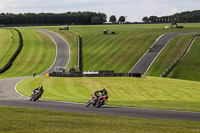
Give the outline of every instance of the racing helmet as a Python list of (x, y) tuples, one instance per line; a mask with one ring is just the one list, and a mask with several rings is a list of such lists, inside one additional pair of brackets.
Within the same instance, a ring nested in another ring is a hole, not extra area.
[(39, 88), (39, 90), (42, 90), (43, 88), (42, 84)]
[(106, 89), (104, 88), (100, 91), (106, 91)]

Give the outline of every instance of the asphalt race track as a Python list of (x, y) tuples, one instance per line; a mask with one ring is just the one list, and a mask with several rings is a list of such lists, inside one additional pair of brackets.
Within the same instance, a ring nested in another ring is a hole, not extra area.
[(92, 106), (86, 107), (84, 107), (84, 104), (78, 104), (62, 102), (58, 102), (41, 100), (35, 102), (31, 102), (27, 99), (28, 100), (2, 100), (1, 98), (0, 103), (0, 105), (13, 106), (22, 107), (35, 108), (39, 109), (52, 110), (68, 112), (83, 113), (89, 113), (107, 115), (121, 116), (132, 117), (139, 117), (146, 118), (163, 119), (179, 120), (196, 121), (200, 121), (200, 113), (186, 112), (182, 112), (159, 110), (142, 109), (132, 108), (128, 108), (109, 106), (103, 106), (100, 108), (96, 108)]
[(177, 35), (192, 33), (190, 32), (177, 32), (175, 33), (171, 33), (165, 34), (161, 36), (160, 37), (151, 47), (144, 55), (133, 67), (129, 72), (130, 73), (141, 73), (142, 75), (146, 75), (145, 74), (148, 70), (157, 57), (164, 48), (173, 37)]
[[(90, 113), (106, 115), (122, 116), (133, 117), (151, 118), (162, 119), (183, 120), (192, 121), (200, 121), (200, 113), (190, 112), (170, 111), (162, 110), (144, 109), (130, 108), (122, 107), (108, 106), (104, 106), (100, 108), (96, 108), (91, 106), (86, 108), (83, 104), (74, 103), (60, 102), (53, 101), (41, 100), (34, 102), (30, 102), (28, 97), (23, 96), (19, 94), (15, 91), (15, 87), (17, 83), (23, 80), (29, 78), (33, 78), (31, 77), (18, 77), (20, 78), (1, 79), (0, 82), (0, 105), (10, 106), (21, 107), (51, 110), (81, 113)], [(70, 52), (69, 54), (69, 46), (66, 41), (64, 41), (62, 37), (61, 37), (55, 33), (45, 30), (41, 31), (47, 34), (53, 39), (57, 46), (57, 53), (61, 54), (59, 56), (58, 54), (54, 63), (48, 71), (48, 72), (54, 70), (54, 67), (57, 66), (66, 67), (67, 63), (68, 64)], [(89, 99), (91, 97), (88, 97), (88, 101)], [(65, 58), (62, 57), (64, 56)], [(59, 60), (61, 61), (56, 61)]]
[(58, 34), (48, 30), (40, 29), (35, 29), (46, 34), (53, 40), (57, 47), (56, 58), (53, 65), (44, 73), (41, 75), (45, 75), (43, 74), (51, 72), (55, 70), (55, 67), (67, 68), (65, 67), (68, 65), (70, 58), (70, 48), (68, 44), (65, 39), (64, 39)]

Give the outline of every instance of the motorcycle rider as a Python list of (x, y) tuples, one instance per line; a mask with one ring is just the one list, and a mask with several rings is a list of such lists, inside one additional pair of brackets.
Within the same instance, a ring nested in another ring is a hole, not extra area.
[(41, 97), (44, 91), (42, 84), (41, 86), (33, 90), (33, 93), (37, 93), (35, 92), (40, 91), (41, 92), (39, 98)]
[[(108, 94), (106, 89), (104, 87), (103, 89), (99, 91), (99, 90), (94, 92), (95, 96), (94, 101), (97, 101), (98, 99), (98, 97), (103, 96), (107, 96)], [(98, 94), (101, 93), (101, 95)]]

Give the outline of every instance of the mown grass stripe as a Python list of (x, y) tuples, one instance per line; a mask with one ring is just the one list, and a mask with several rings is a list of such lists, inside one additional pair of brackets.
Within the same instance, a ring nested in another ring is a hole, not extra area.
[[(83, 69), (87, 70), (91, 69), (96, 70), (100, 70), (104, 69), (108, 70), (113, 69), (113, 65), (103, 65), (106, 63), (102, 61), (101, 64), (97, 64), (95, 60), (103, 60), (100, 58), (104, 58), (104, 56), (101, 56), (101, 53), (98, 54), (99, 50), (101, 52), (98, 48), (104, 44), (104, 47), (111, 44), (108, 40), (114, 41), (116, 45), (112, 45), (113, 49), (118, 43), (122, 44), (125, 51), (121, 52), (121, 48), (119, 52), (123, 58), (120, 62), (122, 62), (120, 66), (114, 68), (116, 72), (129, 72), (134, 65), (142, 56), (146, 51), (155, 41), (160, 35), (167, 33), (179, 32), (188, 31), (199, 31), (200, 29), (198, 24), (182, 24), (185, 28), (181, 29), (173, 28), (165, 29), (166, 24), (146, 24), (142, 25), (105, 25), (83, 26), (70, 26), (70, 30), (66, 31), (61, 31), (57, 30), (61, 27), (43, 27), (61, 34), (65, 37), (65, 39), (69, 41), (73, 47), (70, 46), (72, 52), (73, 53), (77, 52), (77, 44), (76, 39), (72, 38), (72, 35), (76, 37), (80, 34), (83, 38), (83, 42), (84, 48), (88, 48), (88, 51), (84, 49), (83, 54), (83, 60), (84, 58), (83, 65), (84, 63)], [(161, 73), (169, 66), (163, 62), (161, 62), (154, 66), (153, 67), (156, 72), (149, 70), (154, 76), (156, 75), (161, 76), (157, 73)], [(70, 65), (77, 66), (77, 55), (73, 54), (70, 61)], [(118, 34), (112, 35), (103, 35), (103, 30), (107, 30), (116, 32)], [(112, 61), (117, 62), (119, 57), (120, 56), (113, 56)], [(121, 39), (117, 39), (122, 35), (126, 35)], [(170, 57), (174, 60), (176, 59), (175, 55)], [(93, 59), (92, 63), (87, 61)], [(103, 43), (97, 43), (103, 40)], [(106, 58), (110, 58), (112, 55), (111, 55)], [(167, 60), (164, 55), (163, 58)], [(108, 37), (107, 40), (104, 38)], [(108, 59), (102, 59), (105, 60), (110, 60)], [(69, 38), (67, 37), (69, 34)], [(111, 37), (116, 36), (113, 38)], [(168, 52), (165, 53), (168, 54)], [(92, 51), (97, 51), (95, 52)], [(163, 64), (161, 65), (158, 64)]]
[(184, 50), (186, 46), (189, 42), (191, 38), (192, 34), (187, 34), (185, 35), (179, 35), (174, 37), (169, 43), (152, 65), (151, 67), (146, 74), (148, 75), (155, 76), (160, 76), (174, 61), (181, 55)]
[(0, 68), (2, 68), (6, 65), (17, 50), (17, 49), (19, 45), (19, 36), (17, 32), (17, 31), (10, 29), (11, 30), (4, 29), (2, 29), (0, 30), (2, 34), (0, 34), (1, 38), (0, 45)]
[(168, 76), (169, 77), (174, 78), (178, 78), (187, 80), (191, 80), (200, 81), (199, 73), (200, 67), (200, 57), (199, 53), (200, 49), (199, 50), (200, 42), (200, 37), (197, 37), (190, 50), (183, 59), (183, 60), (180, 61)]

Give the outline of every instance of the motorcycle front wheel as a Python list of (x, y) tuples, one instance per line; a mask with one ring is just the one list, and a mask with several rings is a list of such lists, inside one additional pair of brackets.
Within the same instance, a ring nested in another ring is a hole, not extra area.
[(38, 96), (36, 94), (33, 99), (33, 101), (34, 101), (38, 100)]
[(90, 106), (91, 102), (91, 100), (88, 100), (90, 101), (86, 102), (85, 107), (86, 107)]
[(30, 98), (30, 101), (34, 100), (33, 99), (33, 93)]

